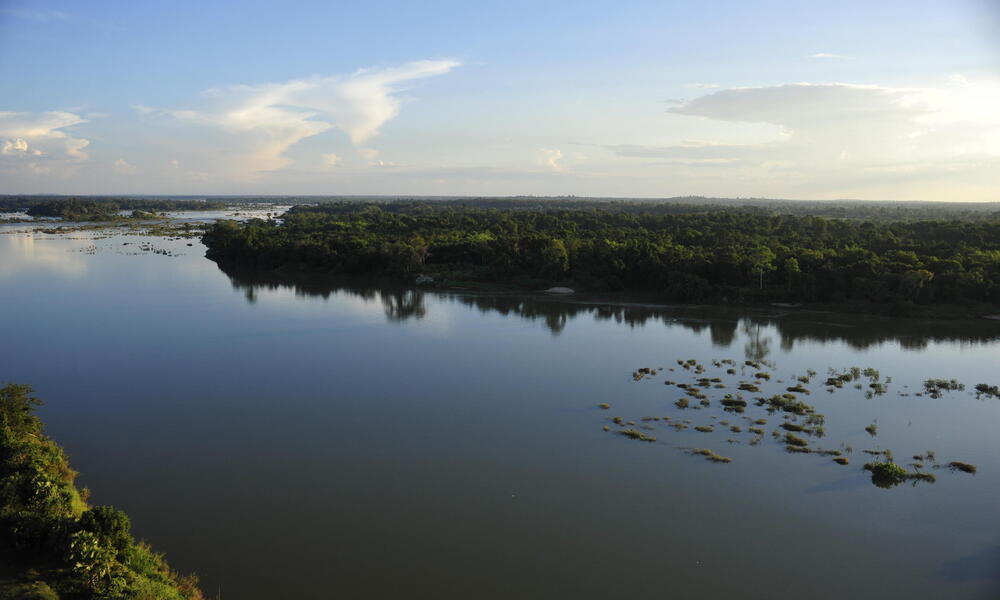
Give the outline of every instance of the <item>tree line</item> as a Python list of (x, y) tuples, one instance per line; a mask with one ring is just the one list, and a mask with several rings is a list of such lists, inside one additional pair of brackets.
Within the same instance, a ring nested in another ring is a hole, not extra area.
[(495, 282), (529, 286), (559, 283), (594, 291), (632, 290), (658, 293), (666, 300), (685, 302), (747, 302), (770, 301), (836, 303), (854, 301), (897, 305), (1000, 301), (1000, 218), (907, 220), (834, 218), (781, 214), (754, 209), (696, 210), (666, 214), (650, 211), (595, 208), (502, 209), (412, 202), (398, 204), (342, 203), (294, 207), (279, 220), (220, 221), (203, 236), (210, 259), (261, 269), (318, 270), (334, 274), (378, 276), (411, 281), (417, 274), (428, 274), (438, 281)]

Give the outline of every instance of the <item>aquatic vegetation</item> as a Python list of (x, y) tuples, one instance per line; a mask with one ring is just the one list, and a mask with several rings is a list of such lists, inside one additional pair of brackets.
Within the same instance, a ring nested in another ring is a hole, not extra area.
[(754, 377), (758, 379), (769, 380), (770, 380), (771, 376), (771, 374), (767, 372), (757, 372), (759, 373), (755, 373)]
[(627, 429), (618, 431), (618, 433), (627, 437), (631, 439), (648, 442), (655, 442), (657, 438), (647, 435), (641, 432), (634, 429)]
[(726, 394), (721, 400), (720, 398), (720, 403), (725, 407), (731, 408), (738, 407), (747, 407), (747, 402), (742, 397), (738, 396), (734, 396), (730, 394)]
[(875, 437), (877, 434), (877, 422), (874, 422), (865, 427), (865, 430), (870, 436)]
[(786, 398), (778, 395), (775, 395), (770, 398), (758, 398), (756, 403), (760, 406), (767, 406), (769, 411), (775, 411), (779, 410), (796, 414), (803, 415), (807, 414), (813, 411), (812, 407), (800, 401)]
[(801, 384), (796, 384), (796, 385), (788, 387), (786, 391), (790, 392), (806, 394), (810, 394), (810, 391)]
[(732, 461), (732, 459), (728, 457), (722, 456), (718, 454), (711, 450), (701, 448), (703, 449), (696, 449), (692, 450), (692, 453), (704, 456), (709, 460), (713, 462), (724, 463), (728, 463)]
[(969, 463), (958, 461), (953, 461), (948, 463), (948, 467), (953, 470), (959, 471), (967, 473), (974, 474), (977, 472), (977, 467)]
[(742, 432), (742, 428), (740, 426), (736, 425), (732, 425), (731, 427), (730, 425), (730, 431), (735, 433), (739, 433)]
[(759, 418), (759, 419), (754, 420), (754, 424), (759, 425), (765, 425), (767, 422), (767, 420), (763, 418)]
[(623, 418), (619, 416), (617, 416), (612, 419), (614, 423), (618, 425), (622, 425), (624, 422)]
[(841, 456), (837, 456), (833, 458), (833, 461), (841, 465), (845, 465), (849, 464), (849, 458), (847, 457)]
[(808, 441), (793, 434), (789, 432), (785, 434), (784, 439), (785, 443), (789, 445), (794, 446), (803, 447), (808, 446)]
[(983, 396), (996, 398), (1000, 398), (1000, 386), (995, 385), (991, 386), (985, 383), (975, 384), (975, 389), (977, 397), (981, 397)]
[(701, 426), (695, 426), (694, 428), (695, 430), (700, 432), (709, 433), (714, 431), (714, 426), (708, 425), (703, 425)]
[(679, 408), (683, 409), (689, 407), (689, 402), (688, 398), (684, 397), (683, 397), (679, 399), (673, 403)]
[(796, 432), (802, 432), (806, 428), (796, 423), (786, 421), (786, 422), (782, 423), (781, 427), (787, 431)]
[(600, 409), (606, 410), (610, 409), (610, 405), (607, 403), (602, 403), (598, 405)]
[(760, 388), (756, 385), (748, 382), (743, 382), (739, 384), (738, 389), (743, 391), (754, 392), (758, 392)]
[(748, 427), (748, 431), (757, 435), (762, 435), (764, 434), (764, 430), (760, 428), (752, 427)]
[(932, 398), (939, 399), (944, 392), (953, 391), (963, 391), (965, 386), (954, 379), (949, 380), (939, 379), (929, 379), (923, 382), (925, 393)]
[(921, 481), (932, 483), (936, 481), (936, 477), (931, 473), (908, 471), (890, 460), (885, 461), (865, 464), (864, 469), (872, 473), (871, 478), (873, 484), (879, 487), (886, 488), (893, 487), (907, 481), (913, 481), (914, 484)]

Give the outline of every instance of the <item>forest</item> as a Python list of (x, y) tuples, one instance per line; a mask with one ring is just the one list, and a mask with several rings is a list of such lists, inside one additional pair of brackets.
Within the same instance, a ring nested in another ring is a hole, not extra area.
[(138, 598), (153, 600), (201, 600), (203, 596), (194, 576), (182, 576), (170, 569), (163, 556), (154, 552), (148, 545), (133, 538), (129, 516), (111, 506), (88, 506), (86, 489), (79, 491), (74, 482), (76, 474), (70, 467), (63, 449), (45, 435), (35, 408), (41, 404), (28, 385), (9, 384), (0, 388), (0, 600), (74, 600)]
[(217, 200), (197, 200), (112, 197), (57, 197), (35, 196), (0, 196), (0, 212), (26, 211), (28, 215), (35, 217), (58, 217), (70, 221), (113, 221), (121, 218), (120, 211), (127, 210), (143, 212), (160, 211), (219, 210), (226, 209), (227, 203)]
[[(307, 271), (414, 282), (419, 274), (433, 279), (435, 286), (500, 286), (532, 290), (556, 284), (594, 292), (634, 291), (655, 294), (657, 298), (671, 302), (736, 304), (769, 302), (878, 305), (890, 314), (907, 314), (918, 306), (949, 304), (980, 306), (1000, 302), (1000, 214), (993, 205), (939, 212), (920, 206), (910, 208), (876, 203), (844, 216), (820, 216), (804, 202), (782, 207), (616, 202), (547, 202), (517, 201), (460, 201), (336, 202), (295, 206), (278, 220), (219, 221), (204, 236), (208, 257), (220, 263), (266, 270)], [(826, 204), (824, 210), (839, 212), (842, 206)]]

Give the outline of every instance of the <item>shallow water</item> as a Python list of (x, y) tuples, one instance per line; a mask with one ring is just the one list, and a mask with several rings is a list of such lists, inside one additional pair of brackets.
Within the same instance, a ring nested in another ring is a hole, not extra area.
[[(241, 599), (358, 597), (535, 598), (681, 597), (686, 598), (995, 598), (1000, 590), (1000, 534), (994, 509), (1000, 488), (1000, 401), (954, 391), (938, 399), (914, 395), (929, 377), (1000, 384), (1000, 323), (918, 322), (816, 315), (595, 304), (541, 297), (420, 293), (221, 271), (198, 242), (83, 232), (59, 236), (1, 226), (0, 252), (0, 381), (30, 382), (46, 402), (41, 412), (50, 434), (66, 447), (95, 503), (116, 505), (131, 514), (136, 535), (152, 542), (181, 571), (200, 573), (206, 592)], [(733, 393), (736, 380), (711, 366), (711, 359), (767, 359), (777, 366), (765, 393), (777, 393), (810, 368), (819, 372), (804, 399), (826, 416), (825, 448), (853, 445), (850, 466), (839, 466), (824, 456), (788, 454), (769, 434), (782, 419), (752, 405), (745, 414), (769, 419), (764, 440), (750, 447), (745, 423), (716, 409), (680, 410), (672, 404), (683, 392), (662, 380), (691, 381), (674, 360), (696, 358), (731, 386), (711, 394)], [(938, 469), (936, 483), (877, 488), (862, 469), (865, 449), (891, 448), (901, 465), (925, 450), (935, 450), (939, 462), (962, 459), (980, 467), (975, 476)], [(601, 431), (615, 415), (632, 419), (655, 414), (707, 425), (713, 415), (743, 425), (744, 433), (675, 431), (655, 421), (652, 445)], [(821, 385), (828, 367), (873, 367), (893, 380), (887, 395), (870, 399), (849, 386), (831, 395)], [(734, 460), (715, 465), (684, 450), (706, 446)], [(667, 367), (653, 379), (632, 381), (637, 367)], [(863, 428), (877, 418), (878, 436), (872, 439)], [(145, 241), (173, 256), (141, 249)]]

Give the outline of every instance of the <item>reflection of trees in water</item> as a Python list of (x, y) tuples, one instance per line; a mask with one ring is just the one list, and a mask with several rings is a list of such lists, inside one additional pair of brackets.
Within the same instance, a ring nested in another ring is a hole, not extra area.
[(248, 302), (256, 302), (261, 292), (287, 289), (302, 297), (320, 297), (326, 299), (335, 294), (345, 294), (371, 302), (380, 301), (389, 320), (396, 322), (424, 318), (427, 314), (426, 295), (432, 295), (475, 308), (481, 312), (515, 316), (531, 321), (541, 320), (553, 335), (561, 333), (571, 320), (581, 315), (590, 315), (595, 321), (612, 321), (635, 328), (660, 323), (667, 327), (680, 327), (699, 334), (707, 330), (714, 348), (731, 348), (737, 340), (737, 331), (744, 337), (744, 353), (748, 359), (759, 360), (771, 353), (772, 340), (776, 335), (783, 351), (791, 351), (797, 342), (816, 343), (842, 343), (859, 350), (886, 343), (897, 343), (905, 349), (922, 349), (935, 342), (958, 342), (970, 344), (992, 343), (1000, 340), (1000, 324), (989, 322), (911, 320), (810, 313), (756, 314), (733, 308), (658, 306), (635, 304), (593, 304), (552, 297), (508, 294), (490, 295), (429, 292), (395, 287), (386, 287), (314, 276), (246, 271), (224, 268), (233, 286), (244, 294)]
[(744, 353), (747, 359), (755, 361), (759, 361), (765, 359), (770, 352), (770, 346), (771, 338), (763, 334), (762, 330), (764, 325), (760, 320), (748, 319), (744, 319), (742, 330), (747, 339), (744, 348)]
[(427, 315), (423, 292), (415, 290), (398, 290), (396, 291), (380, 291), (381, 300), (387, 317), (394, 321), (404, 321), (411, 318), (420, 319)]

